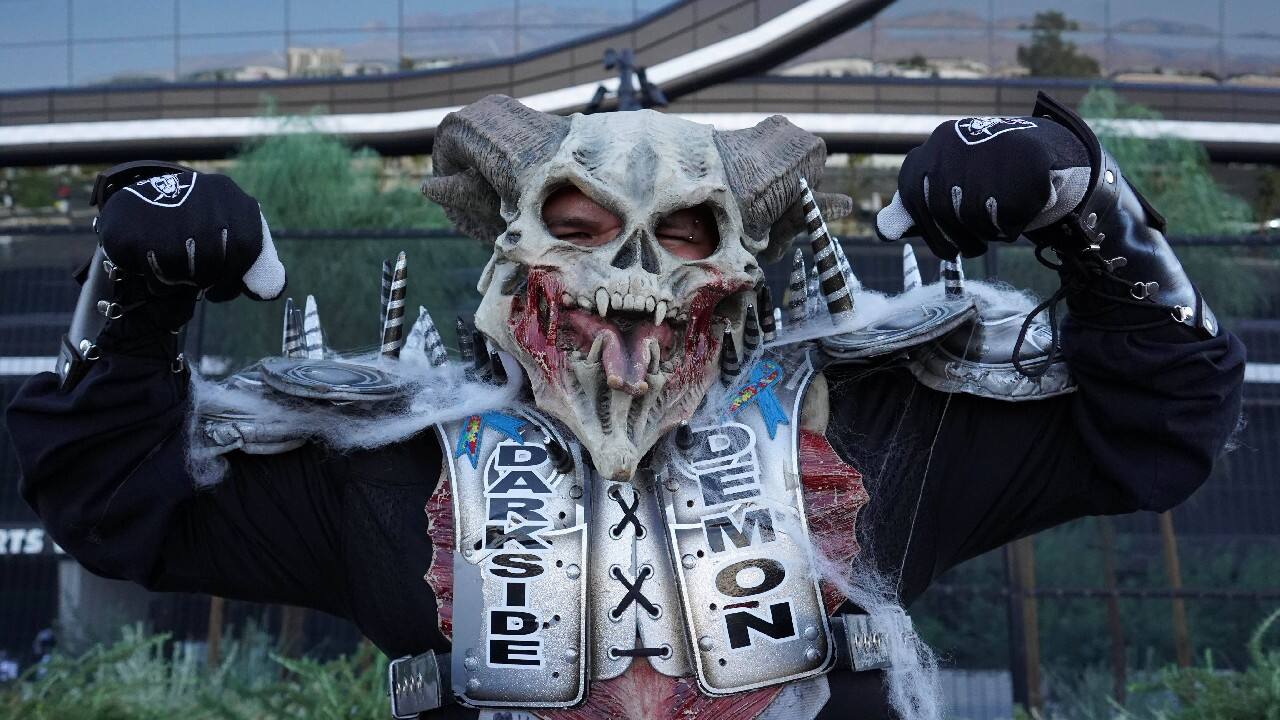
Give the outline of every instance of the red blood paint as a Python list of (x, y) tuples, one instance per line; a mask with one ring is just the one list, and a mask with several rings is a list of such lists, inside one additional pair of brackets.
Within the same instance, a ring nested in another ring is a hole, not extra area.
[[(526, 290), (523, 296), (513, 297), (508, 321), (515, 341), (536, 364), (548, 383), (558, 385), (567, 362), (566, 352), (558, 347), (557, 333), (569, 328), (575, 333), (576, 349), (588, 351), (596, 333), (608, 332), (602, 354), (607, 373), (615, 374), (633, 394), (641, 394), (641, 383), (646, 369), (641, 361), (640, 349), (647, 338), (655, 338), (664, 350), (669, 350), (673, 338), (669, 324), (638, 323), (623, 337), (614, 324), (587, 310), (563, 307), (560, 299), (564, 293), (564, 284), (554, 268), (533, 267), (528, 270)], [(698, 386), (719, 349), (720, 338), (712, 336), (713, 311), (726, 297), (749, 288), (748, 283), (727, 281), (716, 275), (716, 279), (696, 291), (687, 308), (689, 320), (684, 330), (683, 354), (669, 376), (663, 393), (673, 395)], [(544, 300), (549, 311), (545, 332), (538, 317), (538, 298)], [(566, 321), (562, 329), (562, 313)]]
[[(803, 493), (810, 535), (821, 553), (842, 568), (850, 567), (859, 550), (855, 532), (857, 515), (870, 499), (860, 473), (841, 459), (823, 434), (801, 429), (799, 433), (799, 454)], [(832, 585), (824, 580), (820, 584), (826, 609), (830, 613), (834, 613), (846, 598)]]
[[(531, 268), (528, 272), (525, 296), (512, 297), (509, 323), (516, 343), (537, 363), (547, 383), (557, 383), (562, 369), (565, 365), (565, 354), (556, 345), (561, 308), (560, 299), (563, 293), (563, 285), (554, 273), (540, 268)], [(540, 298), (545, 301), (548, 312), (547, 329), (545, 334), (538, 317)]]
[(435, 597), (438, 614), (438, 628), (445, 638), (452, 639), (453, 568), (454, 536), (450, 474), (447, 467), (442, 467), (437, 485), (425, 508), (428, 519), (428, 533), (432, 546), (431, 562), (424, 577)]
[(537, 710), (536, 715), (549, 720), (693, 720), (750, 720), (760, 714), (775, 698), (782, 688), (777, 686), (725, 697), (710, 697), (700, 693), (692, 677), (674, 678), (658, 673), (645, 658), (635, 658), (621, 676), (591, 684), (589, 696), (583, 705), (570, 710)]

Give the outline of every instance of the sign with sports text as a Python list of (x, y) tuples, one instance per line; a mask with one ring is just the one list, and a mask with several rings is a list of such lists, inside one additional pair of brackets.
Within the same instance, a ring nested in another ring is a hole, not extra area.
[(563, 453), (578, 452), (550, 423), (532, 411), (484, 414), (442, 427), (447, 445), (456, 449), (450, 466), (455, 523), (452, 678), (454, 694), (465, 704), (477, 707), (509, 706), (568, 707), (585, 697), (587, 676), (585, 575), (587, 539), (587, 518), (584, 489), (589, 479), (583, 462), (560, 468), (548, 445), (553, 444)]
[(784, 357), (765, 357), (745, 377), (743, 388), (732, 393), (721, 421), (692, 426), (688, 432), (670, 435), (658, 450), (662, 475), (657, 484), (663, 503), (666, 526), (687, 625), (694, 640), (694, 663), (700, 688), (707, 694), (722, 695), (810, 677), (826, 671), (834, 660), (833, 646), (811, 553), (798, 470), (795, 441), (801, 397), (813, 371), (804, 352)]

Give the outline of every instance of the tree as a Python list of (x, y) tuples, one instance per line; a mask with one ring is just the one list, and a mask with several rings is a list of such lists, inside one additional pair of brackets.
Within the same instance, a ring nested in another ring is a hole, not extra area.
[(1017, 51), (1018, 63), (1027, 68), (1032, 77), (1097, 77), (1100, 73), (1100, 67), (1095, 59), (1081, 53), (1075, 43), (1063, 40), (1062, 33), (1079, 30), (1079, 24), (1069, 19), (1059, 11), (1047, 11), (1036, 14), (1030, 27), (1032, 34), (1029, 46), (1018, 46)]
[[(444, 212), (408, 184), (384, 183), (380, 174), (382, 160), (372, 151), (355, 149), (336, 136), (316, 131), (305, 118), (294, 118), (294, 131), (253, 140), (240, 153), (227, 173), (258, 201), (273, 230), (350, 230), (348, 236), (278, 239), (276, 245), (290, 277), (287, 294), (300, 304), (308, 294), (315, 294), (328, 346), (334, 349), (349, 350), (376, 345), (380, 341), (379, 302), (382, 260), (405, 250), (409, 265), (407, 322), (416, 320), (418, 304), (428, 307), (448, 343), (453, 340), (453, 316), (473, 312), (479, 298), (473, 288), (490, 250), (467, 237), (440, 238), (372, 239), (362, 236), (361, 230), (448, 229)], [(204, 306), (203, 353), (228, 359), (233, 368), (279, 351), (283, 299), (268, 303), (237, 302)]]

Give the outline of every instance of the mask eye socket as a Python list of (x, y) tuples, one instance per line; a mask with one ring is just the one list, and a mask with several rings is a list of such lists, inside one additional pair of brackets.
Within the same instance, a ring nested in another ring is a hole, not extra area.
[(673, 256), (688, 260), (698, 260), (707, 258), (717, 250), (720, 240), (714, 212), (709, 204), (705, 203), (697, 206), (678, 210), (660, 219), (655, 227), (655, 236), (660, 246)]
[(575, 186), (565, 186), (551, 193), (544, 202), (542, 210), (542, 220), (548, 232), (558, 239), (585, 247), (595, 247), (603, 245), (614, 239), (622, 228), (621, 219), (586, 195)]

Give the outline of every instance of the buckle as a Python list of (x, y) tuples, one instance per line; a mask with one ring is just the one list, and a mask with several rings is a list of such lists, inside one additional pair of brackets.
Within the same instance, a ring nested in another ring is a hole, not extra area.
[(388, 693), (390, 697), (391, 713), (396, 720), (416, 720), (419, 714), (441, 707), (441, 691), (442, 681), (436, 655), (432, 650), (417, 656), (407, 656), (391, 661), (388, 670)]
[(1148, 282), (1137, 281), (1132, 284), (1130, 290), (1130, 295), (1136, 300), (1141, 300), (1148, 299), (1158, 291), (1160, 287), (1159, 283), (1154, 281)]
[(125, 308), (118, 303), (100, 299), (97, 303), (97, 310), (110, 320), (115, 320), (121, 318), (125, 312)]

